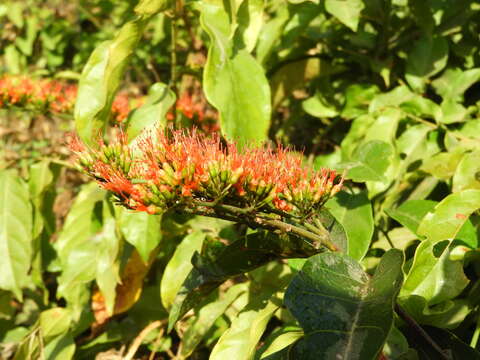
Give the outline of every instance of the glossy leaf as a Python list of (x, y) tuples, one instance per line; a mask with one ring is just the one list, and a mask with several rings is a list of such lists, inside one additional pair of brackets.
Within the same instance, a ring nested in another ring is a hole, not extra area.
[(29, 192), (27, 187), (20, 177), (19, 178), (13, 170), (4, 170), (0, 172), (0, 252), (2, 255), (2, 261), (0, 261), (0, 288), (6, 290), (12, 291), (18, 299), (22, 300), (22, 295), (21, 288), (27, 285), (29, 278), (28, 273), (30, 266), (32, 251), (32, 209), (29, 199)]
[(115, 94), (123, 78), (125, 69), (128, 63), (129, 57), (132, 55), (137, 44), (140, 39), (146, 20), (142, 18), (138, 18), (125, 24), (114, 39), (101, 43), (93, 52), (84, 68), (80, 79), (78, 93), (74, 113), (76, 129), (79, 135), (84, 142), (90, 145), (95, 145), (95, 141), (104, 130), (108, 119)]
[(185, 237), (179, 245), (177, 246), (174, 254), (168, 263), (164, 271), (161, 283), (161, 297), (163, 306), (168, 309), (172, 306), (183, 281), (188, 275), (192, 268), (191, 260), (195, 252), (200, 251), (205, 235), (202, 231), (195, 231)]
[(480, 208), (480, 190), (465, 190), (463, 191), (449, 195), (436, 206), (433, 212), (429, 212), (422, 220), (417, 230), (420, 235), (424, 235), (429, 239), (433, 241), (449, 239), (453, 239), (466, 221), (472, 212)]
[(348, 255), (358, 261), (364, 257), (370, 245), (374, 228), (372, 208), (365, 192), (354, 194), (350, 194), (346, 192), (339, 192), (337, 196), (327, 202), (326, 206), (339, 223), (344, 227), (348, 240)]
[(363, 0), (355, 0), (346, 2), (341, 0), (325, 0), (325, 7), (326, 11), (334, 16), (341, 22), (352, 30), (357, 31), (361, 11), (365, 6)]
[(211, 42), (203, 76), (205, 94), (209, 102), (215, 106), (220, 112), (220, 120), (222, 133), (229, 139), (237, 141), (242, 144), (265, 140), (270, 123), (271, 110), (270, 87), (261, 66), (246, 49), (234, 48), (228, 39), (232, 34), (233, 29), (227, 12), (224, 8), (222, 2), (218, 0), (201, 3), (201, 25), (209, 35)]
[(448, 58), (448, 43), (446, 39), (442, 37), (435, 37), (423, 36), (416, 41), (411, 52), (408, 56), (406, 72), (406, 78), (409, 84), (415, 89), (421, 92), (423, 92), (426, 80), (430, 77), (441, 71), (446, 66)]
[(469, 281), (463, 272), (463, 266), (462, 261), (451, 259), (452, 244), (447, 240), (441, 241), (425, 240), (420, 244), (416, 250), (413, 263), (400, 293), (400, 297), (416, 295), (425, 299), (429, 305), (434, 305), (455, 298), (466, 287)]
[(158, 128), (163, 129), (166, 125), (166, 115), (169, 109), (174, 105), (176, 97), (174, 93), (164, 83), (155, 83), (150, 87), (146, 101), (142, 106), (132, 111), (126, 121), (126, 132), (128, 140), (131, 141), (140, 134), (144, 130)]
[(161, 216), (155, 215), (150, 215), (145, 212), (133, 212), (122, 209), (120, 217), (120, 229), (126, 241), (135, 247), (141, 256), (144, 262), (147, 263), (151, 253), (159, 244), (162, 238), (161, 227)]
[[(327, 253), (319, 254), (309, 259), (301, 271), (295, 276), (286, 292), (284, 301), (287, 307), (297, 319), (305, 332), (305, 336), (283, 352), (285, 359), (308, 359), (331, 358), (354, 359), (374, 359), (380, 352), (391, 328), (393, 321), (393, 306), (403, 278), (402, 270), (403, 258), (402, 252), (395, 249), (385, 253), (372, 279), (365, 273), (359, 264), (347, 256), (336, 253)], [(275, 359), (275, 354), (270, 358)]]

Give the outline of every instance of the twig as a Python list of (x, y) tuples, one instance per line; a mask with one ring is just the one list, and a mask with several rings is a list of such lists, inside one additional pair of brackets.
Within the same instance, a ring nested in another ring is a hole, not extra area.
[(142, 330), (139, 334), (134, 340), (129, 349), (127, 353), (123, 358), (122, 360), (132, 360), (136, 352), (142, 343), (142, 342), (147, 335), (153, 330), (165, 324), (167, 322), (164, 320), (162, 321), (158, 320), (151, 323)]

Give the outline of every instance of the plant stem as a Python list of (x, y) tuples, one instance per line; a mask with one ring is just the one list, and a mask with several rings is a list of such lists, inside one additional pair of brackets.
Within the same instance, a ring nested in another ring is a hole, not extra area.
[(402, 309), (398, 303), (395, 305), (395, 310), (400, 317), (416, 332), (439, 354), (441, 359), (450, 360), (443, 350), (428, 334), (406, 311)]
[(477, 314), (477, 321), (475, 330), (470, 343), (470, 346), (475, 349), (480, 335), (480, 314)]

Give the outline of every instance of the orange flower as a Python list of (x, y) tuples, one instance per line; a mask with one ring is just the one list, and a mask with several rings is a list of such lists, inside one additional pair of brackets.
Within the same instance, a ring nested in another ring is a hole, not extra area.
[(265, 211), (269, 209), (275, 209), (301, 216), (305, 216), (321, 206), (342, 187), (343, 177), (338, 178), (334, 170), (322, 169), (319, 173), (308, 167), (302, 166), (301, 156), (281, 147), (251, 147), (241, 151), (232, 143), (223, 143), (217, 133), (209, 137), (196, 131), (159, 131), (146, 135), (139, 141), (134, 153), (128, 146), (124, 136), (120, 135), (118, 139), (109, 145), (102, 144), (98, 150), (90, 150), (79, 146), (77, 141), (72, 141), (72, 149), (80, 158), (80, 164), (86, 172), (97, 180), (102, 187), (116, 194), (120, 201), (127, 207), (152, 213), (159, 213), (171, 207), (184, 208), (203, 206), (198, 204), (222, 204)]

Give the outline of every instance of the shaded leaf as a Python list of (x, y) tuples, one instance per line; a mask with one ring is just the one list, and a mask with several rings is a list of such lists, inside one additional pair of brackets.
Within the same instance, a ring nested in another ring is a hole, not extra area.
[(408, 56), (406, 72), (406, 78), (411, 87), (421, 92), (424, 92), (425, 81), (430, 77), (441, 71), (446, 66), (448, 58), (448, 43), (446, 39), (442, 37), (423, 36), (416, 41), (411, 52)]
[(418, 226), (427, 213), (433, 210), (437, 203), (437, 202), (429, 200), (410, 200), (403, 203), (397, 208), (391, 209), (386, 210), (387, 215), (397, 221), (402, 225), (406, 227), (414, 233), (417, 233)]

